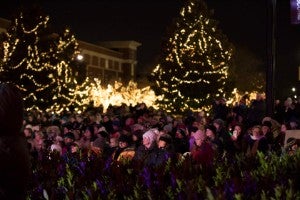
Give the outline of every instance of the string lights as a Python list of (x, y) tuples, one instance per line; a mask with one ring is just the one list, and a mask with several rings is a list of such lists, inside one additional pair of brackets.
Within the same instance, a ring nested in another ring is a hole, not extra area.
[(73, 99), (71, 90), (77, 83), (75, 60), (79, 53), (78, 44), (75, 38), (71, 33), (69, 29), (65, 29), (61, 35), (53, 33), (48, 26), (49, 20), (49, 16), (36, 16), (21, 12), (19, 16), (13, 21), (10, 27), (5, 34), (2, 42), (0, 72), (1, 81), (10, 82), (14, 84), (21, 90), (24, 100), (25, 107), (30, 108), (34, 107), (44, 109), (57, 105), (64, 105)]
[(113, 85), (108, 84), (105, 88), (101, 83), (101, 80), (97, 79), (90, 80), (88, 77), (83, 84), (75, 88), (74, 93), (74, 99), (72, 103), (77, 105), (84, 110), (92, 101), (94, 107), (102, 106), (105, 113), (107, 109), (110, 105), (117, 106), (121, 106), (122, 104), (130, 105), (134, 106), (142, 102), (149, 106), (153, 106), (156, 110), (158, 107), (157, 100), (160, 100), (162, 98), (160, 96), (156, 96), (153, 90), (151, 90), (150, 86), (139, 89), (136, 82), (131, 81), (125, 86), (121, 83), (116, 81)]
[(217, 28), (216, 21), (212, 20), (208, 8), (202, 0), (189, 0), (180, 13), (180, 17), (175, 21), (173, 29), (174, 30), (165, 42), (160, 62), (151, 73), (151, 77), (154, 81), (155, 85), (153, 87), (155, 91), (163, 96), (161, 103), (164, 108), (170, 112), (179, 112), (187, 109), (196, 110), (209, 108), (214, 98), (222, 96), (226, 96), (228, 86), (227, 82), (229, 65), (232, 57), (232, 45), (228, 42), (226, 38)]
[[(84, 110), (93, 102), (93, 106), (97, 107), (102, 106), (105, 112), (110, 105), (117, 106), (124, 104), (134, 106), (142, 102), (149, 106), (158, 108), (157, 100), (161, 100), (161, 97), (156, 95), (150, 86), (139, 89), (136, 82), (130, 81), (125, 87), (119, 82), (115, 82), (113, 85), (101, 86), (101, 80), (97, 79), (90, 80), (88, 78), (80, 84), (75, 74), (76, 59), (79, 54), (78, 43), (68, 28), (60, 35), (54, 34), (48, 29), (49, 17), (38, 16), (36, 19), (26, 19), (27, 15), (21, 13), (19, 17), (14, 20), (11, 26), (5, 34), (1, 49), (0, 75), (1, 81), (10, 82), (17, 86), (20, 90), (23, 96), (25, 106), (27, 110), (35, 109), (58, 113), (68, 109), (72, 105), (77, 111)], [(29, 21), (34, 25), (29, 26), (25, 23)]]

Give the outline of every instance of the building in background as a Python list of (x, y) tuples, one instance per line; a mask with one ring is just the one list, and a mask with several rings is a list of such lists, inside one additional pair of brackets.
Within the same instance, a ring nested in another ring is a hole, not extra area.
[[(141, 44), (135, 41), (111, 41), (99, 42), (96, 44), (94, 44), (79, 40), (77, 40), (79, 44), (79, 48), (81, 52), (81, 61), (84, 62), (87, 68), (86, 72), (87, 72), (86, 76), (92, 78), (98, 78), (103, 85), (111, 84), (115, 81), (126, 83), (131, 80), (136, 81), (137, 65), (137, 49)], [(0, 18), (0, 33), (5, 31), (9, 27), (10, 21), (4, 18)]]
[(103, 84), (113, 83), (111, 82), (118, 81), (124, 83), (128, 82), (131, 80), (136, 80), (137, 56), (137, 49), (141, 44), (135, 41), (114, 41), (100, 42), (97, 44), (93, 44), (82, 41), (78, 41), (82, 56), (85, 63), (87, 67), (87, 76), (92, 78), (96, 78), (100, 79)]
[(8, 27), (10, 23), (10, 21), (6, 19), (2, 18), (0, 18), (0, 33), (5, 32), (6, 32), (6, 30)]

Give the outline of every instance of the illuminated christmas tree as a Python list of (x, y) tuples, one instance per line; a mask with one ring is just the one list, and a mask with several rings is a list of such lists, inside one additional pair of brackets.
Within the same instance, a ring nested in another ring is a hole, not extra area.
[(167, 111), (178, 112), (189, 109), (194, 110), (210, 106), (215, 98), (226, 97), (227, 93), (231, 92), (231, 82), (228, 78), (228, 71), (232, 55), (233, 47), (228, 41), (226, 37), (217, 27), (217, 21), (212, 19), (212, 12), (208, 9), (206, 4), (201, 0), (188, 0), (181, 10), (180, 15), (169, 28), (167, 35), (167, 39), (163, 40), (162, 50), (159, 63), (151, 74), (150, 78), (154, 84), (153, 88), (157, 94), (163, 95), (163, 100), (160, 102)]
[[(76, 55), (79, 53), (78, 48), (78, 44), (75, 38), (68, 29), (64, 30), (62, 34), (53, 33), (49, 25), (49, 17), (42, 14), (39, 9), (29, 9), (21, 12), (12, 22), (6, 33), (2, 37), (1, 45), (0, 79), (5, 82), (11, 82), (17, 86), (23, 94), (25, 107), (29, 108), (33, 107), (43, 109), (49, 108), (55, 105), (67, 106), (73, 98), (71, 90), (74, 88), (78, 81), (78, 74), (85, 74), (81, 71), (80, 65), (76, 61)], [(79, 78), (82, 82), (85, 78)]]

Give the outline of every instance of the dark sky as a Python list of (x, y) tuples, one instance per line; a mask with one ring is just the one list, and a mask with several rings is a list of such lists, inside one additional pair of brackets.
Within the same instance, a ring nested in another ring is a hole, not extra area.
[[(29, 1), (32, 2), (38, 2), (49, 16), (52, 23), (59, 27), (69, 26), (78, 39), (90, 42), (104, 41), (109, 40), (134, 40), (142, 43), (138, 50), (138, 58), (139, 66), (143, 66), (149, 68), (154, 66), (155, 59), (159, 53), (161, 38), (166, 29), (166, 26), (170, 24), (175, 15), (177, 16), (182, 5), (182, 0), (79, 0), (50, 0), (48, 1)], [(15, 5), (28, 5), (27, 1), (19, 1), (13, 0), (5, 5), (0, 5), (0, 15), (7, 16), (15, 10)]]
[(62, 18), (65, 25), (70, 25), (73, 31), (78, 34), (78, 38), (92, 42), (96, 41), (115, 40), (135, 40), (143, 44), (139, 49), (138, 59), (139, 59), (140, 66), (151, 65), (154, 59), (159, 52), (160, 39), (165, 30), (167, 24), (169, 24), (174, 16), (176, 16), (180, 8), (180, 0), (146, 1), (120, 0), (111, 0), (109, 1), (99, 0), (92, 3), (89, 1), (73, 1), (71, 5), (68, 3), (64, 3), (58, 8), (52, 3), (44, 4), (48, 11), (53, 14), (53, 20), (58, 21)]
[[(160, 43), (163, 35), (167, 27), (171, 22), (173, 18), (178, 16), (183, 0), (71, 0), (58, 0), (38, 1), (29, 0), (27, 1), (8, 0), (1, 2), (0, 17), (9, 17), (20, 4), (27, 5), (38, 2), (50, 17), (51, 23), (58, 27), (69, 26), (78, 39), (92, 42), (110, 40), (135, 40), (141, 43), (138, 54), (139, 67), (149, 68), (154, 66), (155, 60), (160, 50)], [(231, 42), (238, 46), (242, 46), (249, 49), (267, 66), (267, 23), (268, 23), (266, 2), (269, 0), (206, 0), (210, 9), (214, 9), (214, 18), (219, 21), (219, 26), (228, 37)], [(297, 68), (300, 62), (300, 26), (290, 25), (290, 13), (289, 0), (277, 0), (276, 45), (277, 52), (276, 61), (276, 72), (275, 81), (285, 85), (286, 88), (292, 87), (292, 85), (299, 84), (297, 80), (298, 76)]]

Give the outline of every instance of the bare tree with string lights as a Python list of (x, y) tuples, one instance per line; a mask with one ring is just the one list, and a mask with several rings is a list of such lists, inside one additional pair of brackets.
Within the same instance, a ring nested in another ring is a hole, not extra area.
[(79, 75), (85, 74), (82, 70), (86, 69), (76, 62), (76, 56), (79, 53), (78, 44), (74, 36), (69, 29), (65, 29), (61, 34), (53, 32), (49, 24), (49, 16), (46, 16), (39, 8), (23, 9), (12, 22), (6, 33), (3, 34), (1, 38), (0, 56), (1, 60), (0, 65), (0, 80), (4, 82), (8, 82), (12, 83), (18, 87), (22, 93), (24, 100), (25, 108), (35, 108), (42, 109), (63, 107), (67, 107), (73, 99), (72, 88), (75, 88), (75, 85), (84, 80), (84, 77), (80, 78)]

